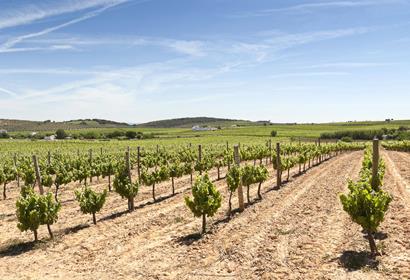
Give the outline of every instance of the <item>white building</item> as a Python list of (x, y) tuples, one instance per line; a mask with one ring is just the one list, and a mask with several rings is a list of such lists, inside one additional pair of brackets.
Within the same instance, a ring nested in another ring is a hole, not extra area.
[(44, 140), (49, 141), (54, 141), (56, 137), (55, 135), (49, 135), (51, 136), (46, 136), (45, 135)]
[(201, 127), (197, 125), (192, 127), (192, 131), (212, 131), (217, 130), (217, 128), (211, 127)]

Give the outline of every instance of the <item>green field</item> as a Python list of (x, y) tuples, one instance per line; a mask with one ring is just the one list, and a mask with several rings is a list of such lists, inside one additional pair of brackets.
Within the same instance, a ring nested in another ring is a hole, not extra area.
[[(68, 146), (74, 149), (86, 150), (91, 148), (124, 149), (128, 146), (134, 147), (139, 146), (147, 147), (159, 145), (164, 146), (182, 145), (190, 143), (194, 145), (200, 144), (207, 145), (216, 144), (221, 145), (225, 145), (227, 141), (231, 144), (259, 144), (264, 143), (269, 139), (281, 142), (298, 141), (300, 137), (302, 141), (313, 141), (320, 137), (321, 133), (351, 130), (373, 130), (385, 128), (390, 129), (402, 126), (410, 126), (410, 120), (405, 120), (401, 121), (381, 122), (328, 123), (326, 124), (284, 124), (232, 127), (222, 127), (221, 129), (213, 131), (193, 131), (189, 128), (108, 128), (68, 130), (67, 134), (74, 135), (87, 132), (94, 132), (100, 134), (108, 133), (114, 131), (121, 130), (126, 131), (131, 130), (141, 132), (145, 134), (152, 134), (155, 138), (151, 139), (137, 140), (73, 140), (55, 141), (33, 140), (1, 140), (0, 148), (0, 152), (14, 151), (25, 152), (34, 152), (38, 149), (56, 149)], [(273, 129), (277, 131), (277, 137), (271, 138), (270, 134)], [(22, 132), (13, 132), (9, 134), (12, 136)], [(51, 134), (55, 131), (47, 131)]]

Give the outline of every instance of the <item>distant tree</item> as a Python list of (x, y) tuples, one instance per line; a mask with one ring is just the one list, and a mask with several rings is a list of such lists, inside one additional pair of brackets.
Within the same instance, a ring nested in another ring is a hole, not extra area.
[(277, 131), (276, 130), (272, 130), (270, 134), (272, 138), (273, 137), (276, 137), (277, 135)]
[(137, 132), (133, 131), (127, 131), (125, 134), (125, 136), (129, 139), (133, 139), (137, 137)]
[(2, 132), (0, 132), (0, 138), (9, 138), (10, 137), (8, 133), (4, 131)]
[(124, 131), (118, 130), (111, 132), (106, 135), (107, 138), (117, 138), (121, 137), (126, 136)]
[(144, 134), (141, 132), (137, 132), (137, 134), (136, 138), (139, 139), (143, 139), (144, 138)]
[(67, 133), (62, 129), (58, 129), (56, 132), (56, 139), (65, 139), (67, 137)]
[(85, 139), (96, 139), (100, 138), (101, 135), (97, 132), (95, 131), (86, 131), (88, 132), (81, 133), (80, 136), (81, 137)]

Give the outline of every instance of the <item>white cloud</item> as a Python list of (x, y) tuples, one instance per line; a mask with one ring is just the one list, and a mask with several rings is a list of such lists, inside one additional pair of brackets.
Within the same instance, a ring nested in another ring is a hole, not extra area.
[(327, 76), (345, 76), (351, 74), (348, 72), (296, 72), (292, 73), (283, 73), (270, 76), (270, 78), (278, 79), (282, 78), (293, 77), (308, 77)]
[(119, 2), (117, 1), (96, 10), (89, 12), (82, 16), (58, 25), (44, 29), (40, 31), (22, 35), (12, 38), (8, 40), (0, 46), (0, 52), (2, 51), (4, 52), (12, 48), (17, 44), (22, 42), (28, 39), (39, 37), (45, 35), (63, 28), (97, 16), (106, 10), (115, 6), (123, 2), (124, 1)]
[(8, 95), (8, 96), (15, 97), (18, 95), (14, 92), (4, 88), (0, 87), (0, 93), (4, 93)]
[(64, 14), (82, 11), (93, 8), (117, 5), (125, 2), (128, 0), (86, 0), (88, 1), (80, 0), (60, 0), (58, 1), (43, 1), (36, 5), (31, 4), (13, 8), (14, 9), (3, 9), (0, 13), (0, 29), (8, 28), (32, 23), (39, 20)]
[(256, 17), (267, 16), (278, 13), (283, 12), (309, 12), (318, 9), (344, 8), (352, 8), (365, 7), (385, 5), (402, 4), (408, 4), (408, 0), (358, 0), (356, 1), (338, 1), (316, 2), (293, 5), (284, 7), (260, 10), (254, 12), (250, 12), (238, 14), (233, 16), (238, 18), (247, 17)]
[(332, 63), (329, 63), (317, 64), (304, 67), (305, 68), (367, 68), (374, 67), (393, 66), (398, 64), (396, 63), (389, 63), (369, 62), (336, 62)]

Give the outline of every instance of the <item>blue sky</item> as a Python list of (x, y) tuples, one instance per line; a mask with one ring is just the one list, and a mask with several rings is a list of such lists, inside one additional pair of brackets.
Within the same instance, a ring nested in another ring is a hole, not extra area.
[(322, 122), (355, 120), (410, 119), (410, 0), (336, 0), (332, 1), (260, 0), (101, 0), (18, 1), (0, 0), (0, 118), (43, 120), (66, 120), (80, 118), (102, 118), (135, 123), (161, 119), (192, 116), (207, 116), (283, 122)]

